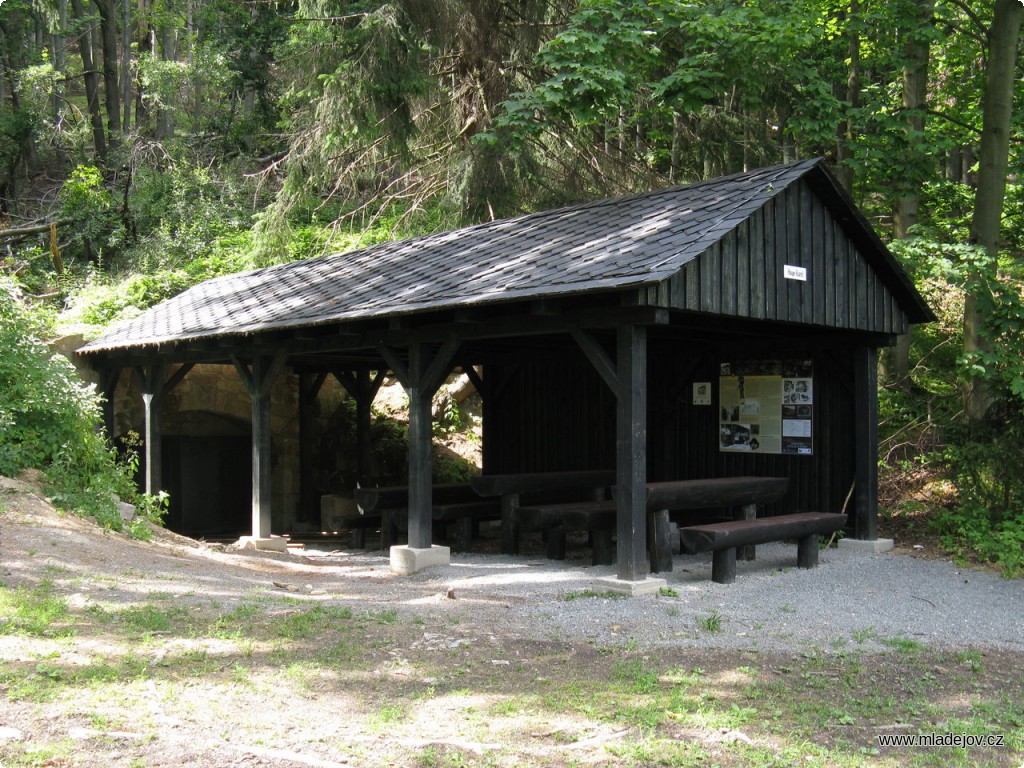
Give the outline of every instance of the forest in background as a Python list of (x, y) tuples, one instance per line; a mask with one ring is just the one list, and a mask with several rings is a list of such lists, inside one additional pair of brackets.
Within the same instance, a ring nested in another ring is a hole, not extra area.
[(950, 549), (994, 562), (1011, 574), (1024, 568), (1024, 304), (1021, 297), (1022, 195), (1021, 0), (738, 0), (688, 3), (671, 0), (289, 0), (4, 0), (0, 6), (0, 327), (0, 472), (45, 465), (76, 492), (96, 483), (99, 446), (56, 422), (53, 414), (91, 409), (77, 393), (66, 403), (44, 377), (26, 383), (23, 371), (40, 353), (34, 339), (74, 329), (91, 335), (208, 277), (485, 220), (822, 155), (913, 277), (939, 317), (885, 355), (883, 373), (883, 497), (892, 515), (926, 512)]

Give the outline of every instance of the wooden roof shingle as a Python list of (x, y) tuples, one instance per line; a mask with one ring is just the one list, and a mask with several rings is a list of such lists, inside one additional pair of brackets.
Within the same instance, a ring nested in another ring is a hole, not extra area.
[[(618, 290), (655, 284), (672, 276), (781, 191), (811, 172), (831, 179), (818, 159), (752, 171), (681, 187), (567, 207), (361, 249), (212, 279), (193, 287), (130, 320), (118, 324), (79, 351), (87, 353), (378, 317), (386, 317), (502, 301), (554, 297), (591, 292)], [(890, 264), (892, 276), (916, 297), (913, 287), (874, 234), (870, 233)]]

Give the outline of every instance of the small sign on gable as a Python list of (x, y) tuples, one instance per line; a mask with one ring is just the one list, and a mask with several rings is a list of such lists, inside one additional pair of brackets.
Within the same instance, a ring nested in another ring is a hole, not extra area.
[(785, 279), (801, 281), (807, 281), (807, 275), (808, 271), (806, 267), (786, 264), (788, 265), (784, 265), (784, 275)]

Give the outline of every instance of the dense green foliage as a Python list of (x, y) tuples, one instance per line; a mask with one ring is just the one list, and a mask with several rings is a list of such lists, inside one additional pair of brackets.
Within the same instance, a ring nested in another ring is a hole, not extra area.
[(26, 308), (15, 285), (8, 279), (0, 279), (0, 347), (5, 351), (0, 357), (0, 474), (14, 476), (28, 467), (44, 469), (53, 485), (53, 497), (60, 506), (89, 513), (106, 526), (120, 530), (123, 523), (116, 503), (119, 498), (136, 502), (142, 514), (131, 527), (131, 532), (139, 537), (147, 534), (146, 519), (159, 519), (160, 502), (136, 493), (130, 464), (123, 463), (107, 445), (103, 434), (96, 429), (100, 414), (95, 392), (81, 380), (68, 360), (61, 355), (52, 353), (39, 337), (45, 330), (39, 319)]
[[(0, 205), (5, 217), (0, 271), (69, 326), (93, 333), (209, 277), (525, 211), (702, 178), (814, 155), (828, 155), (841, 182), (897, 253), (935, 308), (940, 322), (920, 328), (885, 361), (883, 456), (895, 514), (909, 508), (922, 486), (953, 488), (951, 493), (927, 494), (944, 537), (1012, 570), (1022, 566), (1024, 400), (1021, 281), (1024, 114), (1018, 97), (1004, 127), (995, 109), (1024, 74), (1014, 33), (1024, 12), (1018, 0), (768, 0), (685, 3), (674, 0), (285, 0), (247, 5), (214, 0), (149, 4), (126, 0), (7, 0), (0, 9)], [(5, 462), (60, 466), (57, 436), (34, 446), (33, 428), (8, 395), (3, 413)], [(8, 333), (38, 337), (45, 331), (6, 320)]]

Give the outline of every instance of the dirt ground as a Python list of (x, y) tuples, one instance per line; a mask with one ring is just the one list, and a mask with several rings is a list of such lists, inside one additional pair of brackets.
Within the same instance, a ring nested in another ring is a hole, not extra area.
[[(842, 695), (830, 683), (851, 677), (893, 691), (918, 691), (907, 677), (922, 680), (943, 718), (976, 710), (979, 701), (1003, 702), (1022, 691), (1021, 654), (973, 654), (809, 661), (787, 656), (683, 648), (673, 659), (652, 659), (631, 648), (607, 649), (566, 638), (548, 638), (505, 620), (507, 605), (468, 601), (421, 582), (393, 577), (382, 559), (250, 553), (203, 544), (157, 528), (150, 543), (100, 530), (90, 521), (55, 511), (36, 484), (0, 477), (0, 608), (0, 766), (286, 766), (903, 765), (906, 753), (865, 752), (850, 746), (871, 729), (898, 727), (909, 717), (898, 701), (880, 700), (873, 710), (858, 711), (856, 685)], [(792, 685), (817, 689), (813, 695), (843, 715), (822, 726), (785, 703)], [(950, 763), (1019, 767), (1024, 760), (1020, 750), (1003, 748)], [(999, 727), (1024, 713), (1011, 704)], [(758, 711), (774, 712), (771, 724)], [(789, 737), (802, 728), (810, 737)]]

